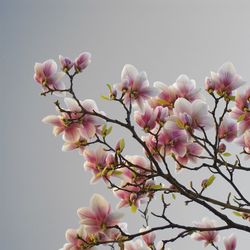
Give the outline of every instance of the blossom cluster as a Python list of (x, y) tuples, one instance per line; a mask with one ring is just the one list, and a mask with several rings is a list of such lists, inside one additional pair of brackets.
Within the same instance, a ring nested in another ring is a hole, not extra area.
[[(180, 75), (173, 84), (169, 85), (157, 81), (150, 87), (146, 72), (140, 72), (132, 65), (128, 64), (123, 67), (119, 83), (112, 85), (108, 84), (109, 94), (103, 98), (110, 101), (118, 102), (124, 107), (127, 114), (126, 123), (118, 122), (117, 124), (129, 128), (134, 137), (139, 134), (138, 139), (144, 150), (141, 155), (128, 155), (123, 153), (127, 150), (124, 138), (119, 138), (113, 147), (107, 141), (107, 137), (112, 131), (108, 121), (117, 121), (108, 118), (104, 112), (100, 111), (95, 101), (88, 99), (82, 100), (78, 99), (73, 91), (73, 78), (87, 67), (92, 59), (90, 53), (84, 52), (74, 60), (63, 56), (59, 56), (60, 68), (59, 72), (56, 62), (52, 59), (35, 65), (34, 80), (42, 86), (43, 95), (50, 93), (60, 96), (65, 99), (63, 106), (59, 101), (55, 102), (58, 114), (46, 116), (42, 121), (53, 126), (53, 135), (62, 135), (63, 142), (62, 151), (79, 150), (81, 156), (85, 159), (84, 168), (92, 173), (91, 183), (103, 180), (119, 200), (117, 208), (129, 207), (132, 212), (138, 211), (146, 203), (154, 199), (156, 192), (163, 191), (172, 193), (180, 191), (171, 183), (161, 183), (156, 177), (159, 171), (158, 166), (169, 158), (174, 159), (176, 172), (194, 165), (201, 159), (212, 159), (205, 145), (211, 143), (206, 134), (208, 130), (215, 129), (216, 137), (213, 147), (215, 153), (222, 158), (227, 155), (227, 143), (236, 142), (242, 147), (242, 152), (247, 158), (250, 154), (250, 88), (243, 93), (234, 93), (244, 82), (237, 73), (232, 63), (228, 62), (222, 65), (217, 73), (211, 71), (211, 76), (205, 79), (205, 88), (217, 103), (222, 99), (225, 103), (225, 109), (220, 120), (215, 120), (215, 108), (211, 111), (205, 99), (195, 81), (186, 75)], [(165, 245), (161, 242), (155, 245), (156, 233), (146, 226), (140, 230), (142, 240), (132, 240), (127, 231), (126, 223), (121, 222), (122, 214), (116, 211), (112, 211), (111, 206), (100, 194), (94, 194), (90, 202), (90, 207), (79, 208), (77, 212), (80, 219), (80, 227), (76, 229), (69, 229), (66, 233), (67, 244), (62, 248), (66, 250), (96, 249), (99, 244), (108, 244), (112, 242), (123, 244), (125, 250), (142, 249), (164, 249)], [(190, 234), (192, 238), (198, 241), (204, 241), (204, 246), (213, 245), (219, 241), (219, 235), (214, 221), (204, 218), (201, 223), (194, 223), (198, 230)], [(236, 250), (236, 239), (234, 235), (224, 238), (224, 245), (226, 250)], [(205, 179), (202, 183), (202, 193), (212, 181)], [(62, 79), (67, 75), (71, 81), (68, 89)], [(233, 106), (228, 108), (232, 102)]]

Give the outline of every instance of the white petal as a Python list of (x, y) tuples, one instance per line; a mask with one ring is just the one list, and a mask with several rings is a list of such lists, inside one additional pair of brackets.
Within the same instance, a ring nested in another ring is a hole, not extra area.
[(123, 80), (124, 79), (134, 80), (138, 74), (138, 70), (132, 65), (130, 64), (126, 64), (123, 68), (121, 75), (121, 79)]

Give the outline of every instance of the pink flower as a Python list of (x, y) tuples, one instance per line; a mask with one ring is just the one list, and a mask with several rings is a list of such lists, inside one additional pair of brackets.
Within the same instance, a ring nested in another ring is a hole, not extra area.
[(57, 116), (55, 115), (50, 115), (43, 118), (42, 122), (53, 125), (53, 134), (56, 136), (62, 133), (63, 135), (63, 140), (65, 140), (67, 142), (74, 142), (79, 141), (80, 137), (79, 128), (79, 124), (75, 123), (72, 123), (68, 114), (66, 113), (62, 113), (62, 114)]
[(62, 149), (62, 151), (69, 151), (77, 149), (79, 149), (80, 154), (83, 154), (86, 144), (88, 143), (87, 138), (80, 137), (79, 140), (75, 141), (66, 141), (63, 146)]
[(246, 130), (245, 132), (240, 138), (236, 139), (236, 143), (237, 143), (241, 146), (242, 146), (246, 154), (245, 159), (249, 159), (250, 157), (250, 130)]
[(197, 99), (200, 99), (201, 97), (199, 89), (196, 88), (196, 84), (195, 80), (191, 80), (187, 75), (180, 75), (177, 79), (175, 83), (173, 85), (176, 89), (176, 93), (178, 97), (182, 97), (186, 99), (191, 102), (192, 102)]
[[(218, 231), (210, 230), (212, 231), (202, 231), (194, 232), (191, 236), (192, 239), (199, 241), (204, 241), (204, 246), (206, 246), (210, 244), (212, 244), (219, 241), (219, 238)], [(203, 218), (201, 223), (195, 223), (195, 226), (199, 228), (211, 228), (211, 229), (216, 227), (216, 223), (214, 220), (210, 220), (207, 218)]]
[[(81, 122), (79, 124), (79, 133), (80, 133), (82, 137), (91, 138), (95, 136), (95, 135), (98, 131), (98, 127), (102, 125), (103, 123), (102, 119), (88, 114), (83, 114), (85, 115), (81, 118)], [(94, 100), (89, 99), (83, 100), (85, 101), (80, 101), (80, 107), (79, 105), (74, 99), (70, 98), (65, 98), (64, 100), (67, 107), (67, 110), (71, 111), (74, 118), (80, 117), (81, 115), (80, 113), (78, 114), (73, 112), (79, 112), (81, 111), (81, 106), (87, 111), (91, 112), (96, 111), (94, 112), (98, 112), (98, 108)]]
[[(148, 148), (149, 149), (151, 154), (156, 160), (160, 161), (161, 159), (158, 152), (160, 151), (160, 147), (159, 143), (157, 146), (157, 140), (156, 142), (155, 136), (154, 136), (150, 134), (146, 135), (148, 136), (143, 136), (142, 139), (146, 144)], [(144, 149), (144, 151), (147, 156), (147, 153)]]
[(199, 144), (195, 143), (188, 143), (186, 149), (186, 154), (182, 157), (178, 156), (176, 157), (178, 162), (185, 166), (188, 162), (189, 161), (196, 163), (197, 161), (197, 156), (201, 155), (203, 149)]
[(77, 211), (78, 215), (81, 219), (80, 223), (85, 227), (87, 233), (90, 234), (96, 234), (98, 233), (105, 236), (109, 236), (110, 230), (109, 228), (114, 226), (118, 224), (120, 220), (123, 215), (119, 212), (112, 212), (111, 207), (111, 206), (105, 199), (105, 198), (98, 194), (94, 194), (91, 199), (90, 203), (90, 207), (86, 207), (80, 208)]
[(165, 151), (168, 154), (173, 153), (178, 155), (179, 156), (183, 157), (186, 153), (187, 149), (186, 150), (187, 139), (187, 135), (186, 131), (182, 130), (176, 126), (175, 122), (169, 121), (169, 123), (168, 121), (161, 132), (160, 131), (159, 138), (159, 143)]
[(122, 91), (124, 95), (123, 100), (126, 105), (130, 105), (130, 101), (133, 104), (137, 104), (142, 111), (144, 107), (144, 102), (151, 97), (156, 95), (156, 89), (152, 87), (149, 86), (149, 84), (146, 73), (145, 72), (141, 72), (139, 73), (135, 67), (132, 65), (128, 64), (124, 66), (124, 67), (121, 74), (121, 83), (115, 86), (118, 90)]
[(156, 114), (157, 112), (157, 116), (156, 120), (159, 125), (162, 126), (165, 124), (169, 117), (169, 112), (167, 107), (157, 106), (155, 109)]
[(118, 199), (119, 197), (120, 201), (117, 206), (119, 208), (131, 206), (131, 209), (138, 208), (140, 207), (141, 203), (144, 203), (144, 199), (143, 201), (144, 196), (141, 195), (143, 194), (139, 194), (140, 189), (138, 186), (134, 186), (126, 185), (128, 186), (123, 185), (126, 186), (122, 189), (118, 190), (114, 190), (114, 194)]
[(224, 118), (219, 128), (218, 133), (218, 137), (227, 141), (228, 142), (230, 142), (234, 140), (237, 136), (237, 125), (235, 121), (225, 118)]
[(62, 56), (63, 55), (59, 55), (59, 60), (61, 67), (61, 69), (65, 72), (69, 71), (74, 65), (74, 63), (72, 62), (70, 58)]
[(85, 52), (81, 53), (76, 59), (75, 58), (74, 65), (76, 72), (80, 72), (82, 71), (90, 64), (91, 60), (91, 54), (88, 52)]
[(231, 95), (233, 90), (237, 89), (245, 83), (240, 75), (238, 75), (234, 66), (231, 62), (226, 62), (219, 68), (218, 73), (216, 73), (212, 72), (211, 74), (210, 81), (213, 82), (215, 90), (216, 90), (219, 95), (225, 95), (229, 96)]
[(107, 153), (103, 148), (99, 147), (98, 146), (97, 150), (92, 150), (88, 148), (84, 150), (83, 155), (85, 159), (84, 167), (86, 170), (90, 170), (93, 174), (93, 176), (91, 180), (91, 183), (95, 183), (97, 181), (101, 178), (105, 179), (104, 180), (110, 176), (107, 176), (106, 160), (108, 154)]
[[(213, 92), (215, 88), (215, 83), (210, 79), (212, 78), (206, 77), (205, 80), (205, 89), (210, 93), (212, 93)], [(212, 71), (211, 74), (214, 74)]]
[(132, 155), (134, 156), (126, 156), (126, 160), (129, 162), (125, 165), (128, 165), (128, 167), (126, 166), (120, 170), (123, 172), (123, 176), (124, 182), (130, 183), (134, 183), (139, 184), (145, 182), (146, 176), (146, 175), (151, 173), (151, 170), (150, 163), (145, 157), (137, 155)]
[(150, 102), (152, 106), (158, 106), (163, 105), (161, 106), (167, 107), (171, 110), (173, 109), (174, 105), (175, 102), (178, 97), (177, 95), (177, 91), (176, 87), (172, 85), (170, 86), (167, 85), (161, 82), (155, 82), (153, 86), (157, 88), (161, 91), (159, 95), (154, 100)]
[(146, 106), (143, 113), (140, 111), (135, 111), (134, 114), (134, 118), (137, 124), (147, 132), (153, 129), (156, 125), (156, 121), (158, 114), (159, 113), (151, 108), (152, 107)]
[[(155, 232), (149, 232), (151, 233), (143, 234), (142, 236), (143, 240), (146, 244), (148, 247), (149, 245), (149, 247), (154, 245), (154, 243), (156, 236)], [(143, 232), (148, 231), (152, 228), (149, 227), (145, 227), (147, 228), (142, 228), (138, 231), (140, 232)]]
[(96, 247), (91, 247), (87, 248), (86, 243), (87, 242), (91, 244), (91, 240), (90, 239), (84, 230), (83, 227), (81, 227), (77, 230), (73, 229), (69, 229), (67, 230), (65, 235), (66, 239), (69, 242), (64, 245), (63, 250), (82, 250), (84, 246), (84, 249), (92, 250), (96, 250)]
[(226, 238), (224, 238), (224, 244), (226, 249), (224, 250), (235, 250), (236, 248), (237, 240), (234, 234), (232, 234)]
[(212, 117), (208, 112), (208, 104), (203, 101), (199, 99), (196, 100), (191, 103), (187, 100), (183, 98), (178, 98), (175, 103), (174, 108), (174, 115), (176, 115), (182, 122), (185, 128), (186, 125), (192, 129), (196, 129), (201, 127), (205, 129), (207, 129), (213, 126), (213, 122)]
[(34, 79), (37, 83), (41, 84), (44, 91), (48, 91), (48, 87), (49, 88), (53, 90), (61, 90), (65, 89), (65, 84), (61, 81), (62, 77), (66, 74), (63, 72), (57, 72), (57, 65), (55, 61), (51, 59), (41, 63), (35, 63), (34, 69), (35, 73), (34, 75)]

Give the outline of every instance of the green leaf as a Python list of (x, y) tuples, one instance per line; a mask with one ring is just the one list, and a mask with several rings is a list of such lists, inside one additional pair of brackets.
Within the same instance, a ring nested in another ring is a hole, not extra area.
[(172, 194), (172, 198), (175, 200), (176, 200), (176, 196), (173, 192)]
[(102, 95), (101, 94), (101, 98), (105, 100), (110, 100), (110, 98), (106, 96)]
[(177, 119), (176, 122), (176, 124), (179, 128), (184, 129), (185, 128), (185, 124), (179, 119)]
[(239, 212), (233, 211), (233, 213), (235, 216), (242, 217), (242, 214)]
[(122, 151), (124, 149), (125, 145), (125, 143), (124, 138), (122, 138), (119, 143), (120, 147), (120, 151)]
[(110, 170), (107, 172), (107, 176), (111, 176), (114, 172), (114, 170)]
[(137, 211), (137, 206), (136, 208), (135, 204), (132, 204), (130, 208), (130, 209), (132, 213), (136, 213)]
[(228, 96), (227, 98), (231, 101), (235, 101), (235, 96)]
[(237, 122), (239, 122), (243, 121), (246, 115), (244, 112), (243, 114), (242, 114), (238, 117)]
[(162, 188), (162, 185), (160, 184), (158, 185), (154, 185), (150, 186), (150, 189), (158, 190)]
[(110, 127), (106, 130), (106, 135), (109, 135), (110, 134), (112, 130), (112, 126)]
[(104, 138), (106, 135), (106, 133), (107, 127), (105, 123), (102, 127), (102, 129), (101, 133)]
[(111, 94), (112, 92), (112, 88), (110, 84), (106, 84), (110, 92)]
[(212, 184), (214, 181), (216, 177), (213, 175), (209, 177), (206, 182), (206, 187), (209, 187), (211, 184), (212, 186)]
[(224, 155), (222, 156), (227, 157), (231, 156), (231, 154), (232, 153), (226, 152), (222, 154)]
[(123, 174), (123, 172), (121, 171), (115, 170), (114, 173), (115, 176), (119, 176)]

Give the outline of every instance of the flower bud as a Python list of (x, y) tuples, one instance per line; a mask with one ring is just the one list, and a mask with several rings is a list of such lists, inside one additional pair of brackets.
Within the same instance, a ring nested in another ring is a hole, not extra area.
[(222, 142), (219, 146), (219, 153), (224, 153), (226, 150), (226, 145), (223, 143)]
[(69, 71), (73, 66), (75, 64), (67, 57), (65, 57), (61, 55), (59, 55), (59, 60), (61, 67), (61, 69), (65, 72)]
[(91, 54), (88, 52), (84, 52), (80, 54), (75, 60), (74, 65), (76, 72), (78, 72), (78, 73), (85, 69), (90, 63), (91, 61)]

